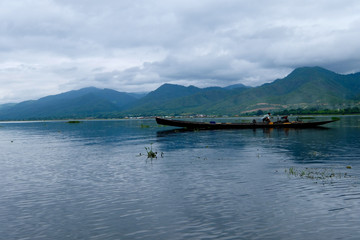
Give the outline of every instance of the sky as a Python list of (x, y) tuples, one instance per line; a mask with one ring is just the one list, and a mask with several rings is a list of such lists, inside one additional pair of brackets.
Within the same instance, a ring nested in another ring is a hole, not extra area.
[(341, 74), (360, 72), (360, 1), (354, 0), (172, 0), (0, 0), (0, 104), (28, 100), (91, 86), (102, 88), (110, 88), (122, 92), (145, 92), (152, 91), (165, 83), (179, 84), (184, 86), (193, 85), (198, 87), (225, 86), (241, 83), (250, 86), (256, 86), (284, 77), (297, 67), (310, 66), (320, 66)]

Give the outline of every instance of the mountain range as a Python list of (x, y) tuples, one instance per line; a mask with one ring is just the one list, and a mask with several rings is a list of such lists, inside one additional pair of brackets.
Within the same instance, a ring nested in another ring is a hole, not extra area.
[(27, 120), (50, 119), (87, 118), (118, 118), (128, 116), (180, 115), (194, 115), (198, 114), (217, 115), (238, 115), (251, 112), (262, 111), (272, 111), (290, 109), (316, 107), (322, 109), (331, 109), (360, 104), (360, 73), (344, 75), (338, 74), (320, 67), (305, 67), (296, 69), (284, 78), (256, 87), (248, 87), (241, 84), (233, 85), (224, 88), (218, 87), (199, 88), (194, 86), (185, 86), (170, 84), (164, 84), (157, 89), (145, 95), (139, 95), (107, 89), (101, 89), (90, 87), (41, 98), (37, 100), (26, 101), (16, 104), (8, 104), (0, 105), (0, 120)]

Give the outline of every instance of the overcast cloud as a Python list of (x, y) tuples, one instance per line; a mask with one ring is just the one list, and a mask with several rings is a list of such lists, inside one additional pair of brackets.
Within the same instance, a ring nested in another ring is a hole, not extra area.
[(152, 91), (164, 83), (170, 83), (202, 87), (213, 86), (225, 86), (238, 83), (255, 86), (284, 77), (297, 67), (306, 66), (321, 66), (339, 73), (360, 72), (360, 2), (356, 0), (319, 0), (315, 1), (305, 0), (196, 0), (101, 0), (0, 0), (0, 103), (17, 102), (90, 86), (102, 88), (111, 88), (119, 91), (136, 92)]

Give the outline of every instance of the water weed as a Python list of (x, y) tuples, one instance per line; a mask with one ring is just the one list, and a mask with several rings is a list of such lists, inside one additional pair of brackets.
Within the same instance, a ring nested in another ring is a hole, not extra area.
[[(324, 168), (300, 168), (290, 167), (289, 169), (285, 169), (285, 174), (286, 172), (288, 176), (302, 178), (317, 180), (335, 179), (346, 178), (344, 177), (349, 177), (351, 176), (346, 173), (336, 172), (332, 169)], [(349, 169), (348, 166), (345, 168)]]
[[(153, 151), (152, 147), (152, 143), (151, 142), (150, 147), (145, 147), (145, 149), (147, 153), (147, 158), (154, 159), (152, 158), (157, 158), (157, 156), (158, 152), (154, 151)], [(161, 151), (160, 156), (163, 157), (164, 153), (162, 152)], [(142, 155), (140, 152), (140, 156)]]
[(152, 149), (152, 143), (150, 147), (145, 147), (145, 149), (147, 153), (147, 157), (152, 159), (153, 158), (157, 158), (157, 152), (154, 152)]

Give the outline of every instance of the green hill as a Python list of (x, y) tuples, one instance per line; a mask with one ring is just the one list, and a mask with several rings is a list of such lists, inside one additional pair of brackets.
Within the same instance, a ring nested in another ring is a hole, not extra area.
[(74, 118), (105, 117), (119, 112), (125, 109), (128, 105), (137, 100), (136, 98), (126, 93), (117, 92), (117, 91), (109, 89), (99, 89), (91, 87), (51, 96), (48, 96), (35, 101), (26, 101), (12, 106), (0, 111), (0, 119), (5, 120), (53, 119)]
[(211, 110), (216, 111), (222, 109), (229, 114), (235, 114), (240, 112), (253, 111), (261, 109), (265, 110), (274, 109), (280, 109), (317, 106), (323, 108), (334, 108), (341, 104), (345, 104), (354, 101), (360, 93), (360, 74), (341, 75), (319, 67), (303, 67), (295, 70), (285, 78), (276, 80), (274, 82), (265, 84), (255, 88), (249, 89), (234, 96), (227, 98), (222, 101), (215, 104)]
[[(344, 104), (354, 101), (360, 97), (360, 73), (347, 75), (341, 75), (319, 67), (305, 67), (296, 69), (286, 77), (282, 79), (278, 79), (271, 83), (267, 83), (261, 86), (253, 88), (242, 87), (238, 88), (219, 88), (197, 89), (192, 93), (188, 91), (183, 96), (178, 93), (186, 87), (172, 86), (171, 91), (164, 91), (162, 86), (146, 98), (146, 105), (137, 103), (136, 107), (129, 109), (126, 114), (143, 115), (156, 115), (167, 114), (171, 115), (182, 114), (225, 114), (234, 115), (261, 110), (280, 110), (290, 108), (306, 108), (315, 106), (322, 108), (335, 108), (342, 104)], [(166, 90), (170, 89), (167, 84)]]
[(136, 115), (141, 115), (184, 114), (191, 114), (200, 111), (208, 105), (212, 105), (215, 102), (227, 96), (231, 91), (218, 87), (205, 88), (203, 89), (192, 86), (186, 87), (178, 85), (165, 84), (160, 87), (139, 101), (135, 103), (133, 107), (124, 113)]
[(311, 108), (322, 109), (333, 109), (344, 108), (349, 105), (354, 106), (360, 106), (360, 73), (343, 75), (318, 67), (304, 67), (296, 69), (286, 77), (273, 82), (264, 84), (258, 87), (250, 88), (240, 84), (222, 88), (218, 87), (200, 88), (193, 86), (186, 87), (181, 85), (165, 84), (144, 96), (118, 92), (110, 89), (86, 88), (46, 97), (36, 100), (13, 104), (1, 105), (0, 110), (0, 120), (58, 119), (71, 118), (106, 118), (132, 116), (179, 115), (207, 114), (212, 115), (237, 115), (250, 112), (265, 111), (278, 111), (286, 109), (307, 109)]

